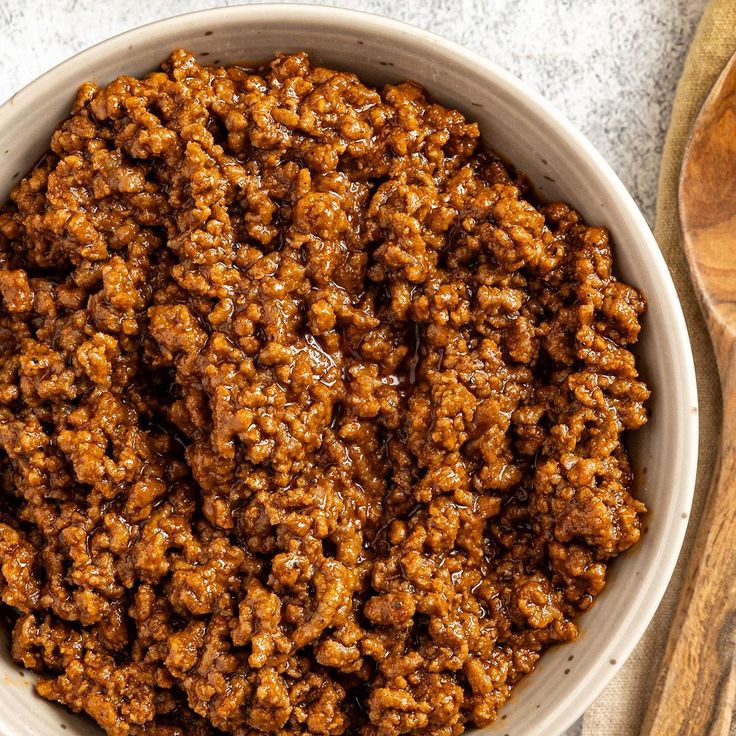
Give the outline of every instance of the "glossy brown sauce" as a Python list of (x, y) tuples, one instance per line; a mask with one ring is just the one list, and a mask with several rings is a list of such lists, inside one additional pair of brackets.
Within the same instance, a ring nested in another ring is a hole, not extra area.
[(179, 50), (158, 71), (141, 80), (123, 76), (105, 87), (82, 86), (70, 116), (52, 136), (49, 154), (19, 184), (0, 214), (0, 596), (17, 614), (11, 650), (16, 661), (40, 673), (39, 694), (93, 717), (109, 735), (289, 734), (452, 735), (492, 722), (517, 681), (531, 671), (546, 646), (576, 637), (575, 618), (602, 590), (608, 561), (639, 540), (642, 504), (632, 497), (632, 475), (621, 432), (643, 425), (648, 390), (639, 380), (631, 351), (646, 301), (635, 289), (615, 280), (607, 230), (589, 226), (565, 203), (540, 205), (496, 157), (480, 148), (478, 127), (408, 83), (373, 90), (351, 74), (311, 66), (305, 54), (278, 57), (264, 69), (204, 67)]

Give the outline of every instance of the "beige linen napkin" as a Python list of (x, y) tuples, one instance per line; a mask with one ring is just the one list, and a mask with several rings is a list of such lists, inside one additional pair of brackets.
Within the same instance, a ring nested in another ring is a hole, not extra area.
[(680, 239), (677, 205), (678, 177), (684, 150), (691, 127), (707, 94), (732, 53), (736, 52), (736, 0), (711, 0), (705, 11), (688, 54), (677, 91), (661, 165), (656, 213), (655, 236), (666, 259), (680, 298), (689, 330), (697, 372), (700, 409), (700, 432), (699, 465), (695, 499), (684, 547), (667, 593), (652, 623), (627, 662), (609, 686), (584, 716), (582, 736), (636, 736), (639, 732), (656, 676), (672, 618), (683, 583), (683, 575), (708, 487), (717, 452), (721, 412), (720, 392), (711, 346), (692, 286)]

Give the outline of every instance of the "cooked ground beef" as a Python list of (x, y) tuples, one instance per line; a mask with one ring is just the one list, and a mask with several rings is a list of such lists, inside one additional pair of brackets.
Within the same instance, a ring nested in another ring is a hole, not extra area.
[(305, 54), (278, 56), (265, 68), (201, 66), (185, 51), (175, 51), (161, 69), (140, 80), (122, 76), (103, 88), (84, 84), (44, 159), (21, 181), (0, 213), (0, 595), (17, 614), (11, 655), (40, 674), (38, 693), (89, 715), (109, 734), (161, 736), (341, 734), (450, 736), (493, 721), (515, 683), (532, 670), (545, 647), (576, 637), (575, 618), (603, 588), (607, 561), (638, 541), (643, 505), (632, 497), (632, 475), (621, 433), (644, 424), (647, 394), (628, 346), (636, 341), (645, 298), (613, 276), (609, 236), (562, 203), (539, 205), (521, 178), (479, 145), (478, 127), (408, 82), (375, 90), (351, 74), (313, 66)]

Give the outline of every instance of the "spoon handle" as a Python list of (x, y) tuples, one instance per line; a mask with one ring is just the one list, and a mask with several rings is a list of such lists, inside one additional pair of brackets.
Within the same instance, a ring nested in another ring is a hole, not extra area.
[(640, 736), (728, 736), (736, 697), (736, 338), (728, 331), (710, 324), (719, 360), (724, 403), (720, 457), (691, 554), (686, 578), (642, 730)]

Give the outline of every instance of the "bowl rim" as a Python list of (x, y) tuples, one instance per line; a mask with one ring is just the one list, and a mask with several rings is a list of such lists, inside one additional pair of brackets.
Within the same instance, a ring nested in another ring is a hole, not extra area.
[[(142, 36), (189, 31), (193, 23), (205, 24), (226, 18), (231, 23), (243, 23), (266, 16), (273, 21), (315, 23), (326, 21), (354, 26), (358, 24), (397, 39), (408, 33), (430, 51), (435, 48), (453, 56), (463, 63), (473, 65), (537, 115), (554, 134), (569, 138), (590, 167), (596, 172), (636, 233), (639, 245), (645, 249), (661, 290), (660, 297), (666, 306), (681, 370), (676, 412), (684, 438), (679, 444), (681, 473), (676, 487), (680, 493), (667, 502), (689, 514), (693, 499), (698, 457), (699, 413), (695, 368), (687, 326), (677, 292), (662, 253), (643, 215), (616, 173), (594, 146), (570, 121), (539, 93), (497, 63), (435, 33), (406, 22), (370, 12), (331, 6), (288, 2), (244, 4), (195, 10), (158, 19), (116, 34), (84, 49), (57, 64), (19, 89), (0, 105), (0, 128), (16, 115), (44, 89), (52, 89), (64, 84), (67, 71), (89, 63), (99, 55), (107, 57), (118, 53), (122, 58), (131, 53), (131, 42), (140, 41)], [(561, 734), (585, 712), (610, 682), (628, 658), (648, 627), (668, 587), (682, 548), (687, 524), (672, 527), (666, 546), (653, 561), (658, 566), (645, 591), (642, 580), (637, 598), (633, 602), (637, 616), (628, 616), (625, 629), (616, 641), (616, 664), (595, 662), (585, 673), (579, 685), (550, 706), (534, 730), (534, 734)]]

